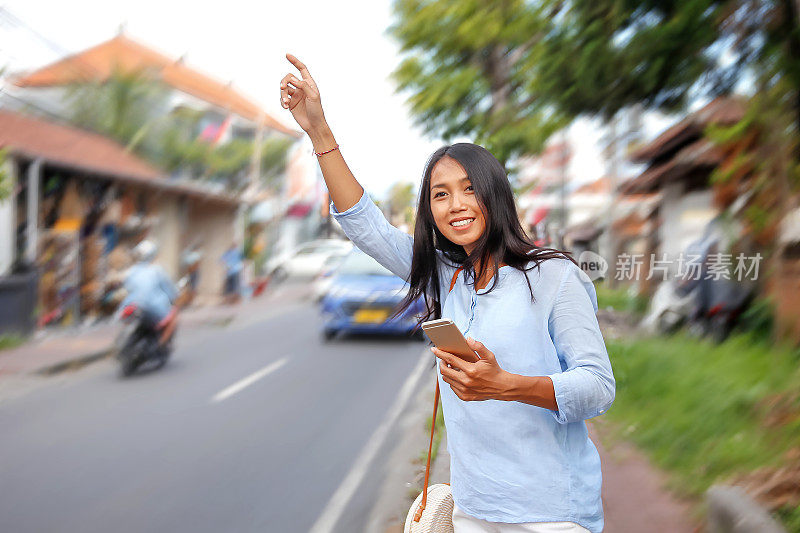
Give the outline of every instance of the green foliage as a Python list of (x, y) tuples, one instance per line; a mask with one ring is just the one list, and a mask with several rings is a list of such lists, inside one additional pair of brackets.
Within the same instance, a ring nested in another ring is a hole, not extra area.
[(393, 74), (399, 90), (407, 93), (414, 119), (429, 134), (443, 137), (447, 142), (456, 137), (468, 137), (490, 150), (504, 165), (517, 156), (538, 153), (549, 136), (566, 124), (566, 117), (539, 97), (537, 76), (530, 69), (542, 51), (538, 47), (546, 27), (545, 7), (518, 0), (500, 2), (431, 0), (395, 0), (394, 5), (395, 22), (388, 31), (400, 42), (405, 57)]
[(284, 137), (269, 137), (263, 143), (261, 149), (261, 177), (265, 184), (271, 186), (276, 186), (277, 179), (285, 172), (287, 163), (287, 156), (290, 149), (294, 142), (292, 139)]
[(0, 149), (0, 201), (4, 200), (10, 196), (12, 189), (11, 176), (7, 168), (8, 158), (8, 147), (4, 147)]
[[(541, 81), (542, 93), (555, 102), (560, 109), (571, 116), (599, 113), (608, 119), (620, 109), (635, 103), (675, 111), (684, 105), (690, 90), (701, 77), (710, 77), (715, 69), (720, 51), (712, 48), (721, 38), (720, 20), (724, 7), (731, 2), (706, 0), (678, 1), (659, 1), (575, 0), (557, 6), (536, 64), (532, 65)], [(723, 83), (716, 91), (724, 90), (730, 86)]]
[[(444, 435), (445, 428), (443, 412), (440, 399), (437, 411), (436, 424), (433, 443), (431, 451), (431, 464), (433, 464), (437, 457), (439, 448)], [(425, 423), (425, 432), (429, 434), (431, 429), (432, 416), (427, 416)], [(419, 462), (424, 464), (427, 460), (427, 448), (420, 453)]]
[(800, 532), (800, 505), (793, 507), (787, 505), (779, 509), (776, 514), (788, 532), (796, 533)]
[(705, 133), (727, 157), (724, 163), (712, 173), (711, 184), (728, 186), (727, 195), (734, 191), (746, 195), (747, 201), (743, 213), (746, 230), (745, 240), (755, 240), (767, 255), (775, 252), (774, 230), (785, 215), (790, 205), (789, 198), (800, 190), (800, 163), (797, 156), (799, 147), (797, 129), (800, 119), (800, 110), (797, 99), (798, 87), (792, 86), (790, 77), (782, 75), (776, 71), (775, 64), (768, 63), (756, 67), (758, 89), (755, 95), (749, 99), (746, 115), (738, 123), (727, 126), (710, 126)]
[[(149, 129), (156, 119), (166, 114), (168, 92), (165, 86), (157, 82), (153, 76), (146, 71), (126, 71), (116, 67), (107, 80), (101, 81), (89, 80), (69, 86), (67, 98), (71, 108), (71, 121), (77, 125), (108, 136), (125, 145), (142, 136), (143, 131)], [(157, 150), (156, 146), (144, 142), (137, 151), (152, 157)]]
[(741, 120), (733, 124), (729, 125), (716, 124), (712, 123), (705, 127), (704, 136), (718, 145), (724, 145), (733, 143), (742, 140), (752, 129), (756, 125), (755, 106), (751, 106)]
[[(111, 137), (159, 167), (171, 172), (186, 170), (195, 178), (227, 181), (229, 186), (243, 186), (252, 163), (254, 145), (250, 139), (235, 138), (223, 144), (215, 145), (198, 138), (201, 120), (205, 117), (203, 111), (182, 107), (170, 111), (168, 103), (168, 89), (145, 71), (128, 71), (116, 70), (106, 81), (81, 83), (71, 87), (68, 96), (72, 109), (72, 120), (75, 124)], [(285, 170), (287, 153), (293, 141), (282, 137), (268, 137), (261, 146), (261, 178), (267, 185), (275, 185), (275, 181)]]
[(722, 185), (730, 182), (737, 173), (747, 168), (751, 168), (755, 163), (755, 158), (753, 154), (744, 152), (736, 156), (728, 167), (724, 168), (720, 166), (715, 168), (712, 172), (710, 178), (710, 183)]
[(2, 350), (14, 348), (24, 343), (25, 339), (19, 335), (13, 334), (5, 334), (0, 336), (0, 350)]
[[(182, 107), (172, 112), (162, 137), (162, 166), (171, 173), (186, 168), (193, 176), (204, 179), (227, 180), (233, 185), (236, 181), (240, 184), (245, 182), (252, 163), (254, 144), (249, 139), (235, 138), (223, 144), (214, 145), (198, 138), (197, 132), (204, 113)], [(285, 171), (287, 154), (293, 141), (283, 137), (269, 137), (262, 142), (261, 154), (260, 177), (266, 185), (275, 185), (275, 180)]]
[(392, 185), (387, 196), (387, 206), (392, 216), (397, 215), (402, 215), (406, 223), (410, 225), (415, 213), (414, 203), (415, 197), (412, 183), (405, 183), (399, 182)]
[(760, 297), (755, 299), (743, 313), (740, 318), (738, 327), (742, 330), (748, 332), (756, 339), (763, 342), (768, 342), (772, 340), (773, 336), (775, 321), (775, 303), (768, 297)]
[[(630, 340), (606, 340), (617, 383), (616, 401), (607, 415), (617, 422), (622, 436), (630, 439), (649, 452), (658, 465), (676, 473), (677, 487), (687, 494), (700, 495), (713, 483), (722, 482), (762, 467), (779, 466), (784, 460), (784, 456), (797, 442), (796, 437), (800, 432), (800, 406), (796, 404), (795, 392), (800, 386), (800, 368), (797, 351), (788, 346), (761, 342), (747, 334), (733, 336), (721, 345), (694, 339), (680, 333), (673, 336)], [(776, 402), (796, 411), (776, 422), (774, 406)]]
[(599, 309), (611, 308), (615, 310), (634, 314), (641, 317), (646, 312), (648, 304), (648, 298), (637, 295), (634, 287), (628, 288), (624, 287), (620, 287), (612, 289), (605, 282), (596, 282), (595, 286), (598, 304)]
[(758, 205), (749, 205), (745, 211), (746, 218), (752, 223), (754, 228), (758, 231), (764, 230), (768, 225), (771, 218), (771, 214), (769, 210), (762, 206)]

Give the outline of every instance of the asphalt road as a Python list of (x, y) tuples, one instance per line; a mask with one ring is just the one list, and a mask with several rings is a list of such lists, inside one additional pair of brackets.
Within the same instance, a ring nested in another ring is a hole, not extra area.
[(320, 321), (316, 308), (307, 302), (284, 300), (225, 327), (209, 327), (181, 331), (175, 356), (165, 369), (120, 381), (113, 360), (102, 361), (0, 405), (0, 532), (29, 532), (307, 532), (324, 514), (335, 521), (330, 531), (362, 531), (382, 470), (380, 463), (385, 442), (367, 467), (358, 487), (338, 503), (341, 512), (331, 512), (332, 499), (357, 462), (357, 458), (388, 415), (408, 377), (417, 366), (426, 344), (407, 339), (346, 338), (323, 344), (318, 334)]

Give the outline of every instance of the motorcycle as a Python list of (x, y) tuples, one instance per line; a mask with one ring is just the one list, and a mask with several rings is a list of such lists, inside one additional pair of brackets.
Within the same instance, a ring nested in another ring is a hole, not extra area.
[(170, 316), (159, 322), (155, 321), (151, 316), (134, 304), (128, 304), (120, 311), (120, 318), (125, 326), (119, 335), (116, 344), (116, 356), (120, 364), (120, 372), (122, 377), (127, 377), (133, 374), (138, 368), (146, 365), (155, 368), (159, 368), (165, 365), (172, 351), (172, 340), (162, 346), (159, 342), (161, 333)]
[(646, 317), (640, 325), (652, 333), (668, 334), (675, 331), (685, 325), (689, 334), (699, 338), (710, 337), (717, 343), (724, 341), (731, 333), (741, 315), (752, 301), (756, 293), (756, 288), (752, 282), (744, 281), (736, 281), (728, 277), (711, 275), (711, 261), (728, 240), (720, 222), (716, 217), (705, 228), (702, 237), (689, 244), (685, 251), (688, 257), (699, 265), (699, 271), (681, 278), (673, 278), (660, 284), (654, 295), (651, 307)]
[(685, 290), (685, 283), (675, 279), (668, 279), (659, 285), (652, 299), (650, 308), (644, 319), (640, 322), (639, 327), (650, 334), (672, 334), (687, 322), (693, 310), (696, 306), (696, 296), (694, 292)]
[(698, 303), (689, 319), (689, 332), (699, 337), (709, 336), (717, 343), (723, 342), (730, 334), (737, 323), (739, 318), (751, 303), (756, 293), (752, 284), (728, 280), (721, 278), (704, 280), (706, 287), (700, 287)]

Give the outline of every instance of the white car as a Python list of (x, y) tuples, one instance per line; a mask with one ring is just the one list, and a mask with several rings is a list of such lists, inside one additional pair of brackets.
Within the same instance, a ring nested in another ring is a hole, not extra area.
[(347, 253), (343, 255), (333, 255), (326, 260), (321, 271), (314, 280), (312, 286), (312, 296), (315, 301), (319, 302), (327, 293), (331, 286), (339, 264), (347, 257)]
[(346, 255), (353, 247), (352, 242), (336, 239), (320, 239), (301, 244), (289, 253), (283, 254), (268, 262), (266, 269), (269, 275), (279, 279), (290, 277), (307, 278), (312, 278), (318, 275), (331, 258)]

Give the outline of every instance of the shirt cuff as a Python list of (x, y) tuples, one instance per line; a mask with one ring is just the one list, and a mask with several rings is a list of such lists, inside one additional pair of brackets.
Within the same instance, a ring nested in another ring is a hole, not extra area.
[(339, 212), (331, 200), (329, 210), (331, 215), (336, 219), (359, 213), (363, 211), (369, 206), (370, 199), (364, 187), (362, 195), (358, 202), (343, 212)]
[(558, 410), (550, 410), (554, 417), (559, 423), (563, 424), (570, 423), (566, 415), (574, 410), (571, 399), (572, 395), (569, 390), (569, 384), (563, 372), (554, 374), (548, 376), (553, 382), (555, 397)]

